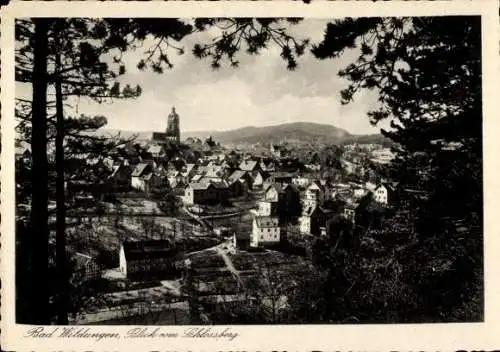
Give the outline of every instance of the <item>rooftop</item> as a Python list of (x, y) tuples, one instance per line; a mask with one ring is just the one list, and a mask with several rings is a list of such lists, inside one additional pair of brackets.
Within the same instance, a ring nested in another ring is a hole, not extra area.
[(169, 241), (165, 240), (147, 240), (143, 241), (133, 241), (135, 242), (127, 241), (122, 243), (126, 259), (130, 260), (146, 258), (159, 257), (173, 256), (177, 253), (172, 247)]
[(278, 227), (278, 218), (274, 217), (264, 216), (257, 216), (253, 219), (255, 219), (257, 226), (257, 227), (262, 228), (271, 228)]

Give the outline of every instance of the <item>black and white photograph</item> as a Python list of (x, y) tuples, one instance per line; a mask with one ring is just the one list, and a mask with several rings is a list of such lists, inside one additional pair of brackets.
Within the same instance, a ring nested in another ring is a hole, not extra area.
[[(360, 17), (353, 12), (352, 16), (295, 17), (15, 17), (15, 90), (14, 145), (15, 181), (10, 192), (15, 196), (15, 301), (15, 324), (91, 326), (192, 326), (192, 334), (209, 333), (206, 326), (315, 325), (485, 323), (483, 135), (483, 24), (481, 15), (391, 16)], [(129, 334), (145, 334), (145, 330), (135, 329)]]

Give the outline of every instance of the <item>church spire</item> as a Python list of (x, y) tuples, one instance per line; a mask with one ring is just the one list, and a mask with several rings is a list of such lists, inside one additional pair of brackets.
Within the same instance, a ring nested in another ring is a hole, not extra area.
[(168, 140), (173, 141), (179, 143), (180, 139), (180, 120), (179, 116), (176, 112), (175, 110), (175, 106), (172, 106), (172, 110), (168, 117), (167, 130), (166, 129), (167, 138)]

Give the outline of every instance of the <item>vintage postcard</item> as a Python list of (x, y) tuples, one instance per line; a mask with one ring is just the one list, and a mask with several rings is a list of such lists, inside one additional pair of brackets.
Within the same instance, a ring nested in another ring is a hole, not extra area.
[(297, 350), (443, 350), (499, 348), (500, 281), (499, 262), (500, 126), (498, 122), (499, 42), (498, 4), (494, 1), (468, 2), (189, 2), (92, 3), (48, 2), (12, 3), (1, 11), (1, 291), (1, 345), (4, 350), (166, 351)]

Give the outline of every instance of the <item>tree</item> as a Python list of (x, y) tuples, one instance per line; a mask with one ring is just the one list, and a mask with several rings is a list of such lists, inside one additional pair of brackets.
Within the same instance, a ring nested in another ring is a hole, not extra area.
[[(417, 255), (411, 266), (423, 286), (419, 291), (425, 301), (429, 303), (427, 314), (437, 319), (449, 319), (453, 308), (461, 306), (459, 302), (478, 301), (482, 291), (482, 250), (470, 250), (481, 247), (482, 210), (481, 137), (482, 116), (481, 87), (481, 32), (480, 17), (448, 17), (415, 18), (365, 18), (334, 21), (327, 26), (323, 41), (313, 47), (313, 54), (320, 59), (336, 58), (345, 50), (356, 48), (361, 52), (358, 59), (339, 72), (340, 76), (345, 78), (351, 83), (342, 93), (342, 103), (349, 103), (360, 89), (376, 89), (379, 94), (380, 109), (368, 113), (373, 124), (390, 119), (392, 131), (381, 131), (397, 144), (397, 157), (391, 168), (392, 177), (401, 182), (401, 186), (422, 190), (428, 195), (420, 200), (416, 230), (421, 242), (408, 255)], [(448, 264), (457, 270), (456, 275), (466, 277), (469, 287), (460, 286), (448, 291), (446, 300), (438, 287), (447, 283)], [(471, 234), (465, 239), (457, 230), (459, 221), (464, 221)], [(428, 265), (436, 260), (447, 265)], [(432, 290), (428, 285), (431, 281), (436, 283)], [(476, 310), (472, 315), (482, 314)]]
[(49, 300), (47, 288), (45, 281), (48, 275), (48, 237), (49, 233), (48, 226), (47, 155), (47, 139), (46, 135), (47, 125), (47, 104), (46, 100), (48, 76), (47, 71), (48, 23), (47, 19), (35, 19), (34, 24), (34, 33), (32, 38), (33, 52), (33, 79), (32, 137), (31, 141), (32, 159), (32, 200), (30, 235), (30, 239), (26, 246), (29, 257), (27, 265), (32, 274), (24, 280), (33, 281), (33, 287), (28, 291), (28, 295), (33, 295), (26, 303), (32, 303), (31, 310), (34, 316), (33, 323), (38, 324), (48, 324), (48, 308)]
[[(18, 114), (24, 121), (23, 129), (32, 144), (32, 150), (40, 150), (42, 139), (34, 138), (37, 130), (34, 116), (30, 121), (25, 119), (36, 111), (43, 110), (45, 114), (44, 127), (40, 126), (40, 136), (43, 132), (44, 138), (42, 152), (47, 150), (48, 132), (53, 131), (55, 136), (56, 202), (57, 206), (56, 215), (57, 219), (56, 234), (58, 271), (61, 297), (58, 298), (60, 323), (67, 324), (66, 306), (68, 301), (66, 285), (68, 279), (65, 237), (65, 216), (66, 208), (65, 185), (65, 125), (64, 100), (71, 96), (84, 96), (101, 101), (107, 98), (130, 98), (140, 94), (140, 88), (133, 89), (127, 85), (122, 91), (117, 82), (109, 82), (116, 78), (117, 74), (101, 61), (100, 55), (112, 49), (113, 45), (105, 42), (105, 36), (99, 29), (99, 21), (82, 19), (51, 19), (44, 22), (45, 46), (43, 54), (45, 69), (44, 77), (39, 77), (36, 68), (35, 51), (31, 52), (31, 45), (38, 32), (35, 21), (25, 20), (18, 20), (16, 24), (16, 38), (20, 44), (16, 54), (16, 80), (20, 82), (32, 82), (34, 87), (37, 83), (43, 84), (45, 92), (50, 92), (50, 86), (54, 84), (55, 96), (55, 121), (53, 125), (46, 115), (51, 106), (47, 104), (45, 93), (43, 97), (44, 105), (34, 97), (31, 109), (25, 116)], [(44, 154), (44, 169), (33, 168), (33, 173), (40, 184), (33, 185), (33, 201), (36, 209), (39, 196), (37, 188), (49, 189), (48, 176), (39, 178), (43, 175), (47, 175), (49, 165)], [(82, 138), (76, 131), (84, 130), (86, 125), (74, 119), (70, 125), (71, 137)], [(94, 138), (93, 143), (103, 142), (103, 139)], [(122, 65), (117, 73), (124, 73)], [(39, 156), (35, 155), (32, 160), (37, 160)], [(20, 103), (27, 102), (21, 99)], [(23, 110), (22, 106), (17, 110)]]

